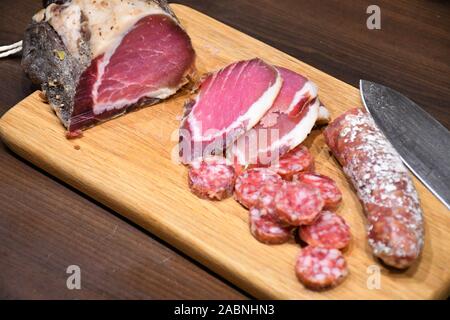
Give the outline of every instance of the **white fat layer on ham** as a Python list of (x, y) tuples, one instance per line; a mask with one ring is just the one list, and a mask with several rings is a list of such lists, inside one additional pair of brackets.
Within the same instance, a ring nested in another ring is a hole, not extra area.
[(308, 96), (312, 99), (316, 98), (318, 94), (318, 90), (316, 85), (312, 82), (311, 81), (307, 81), (304, 85), (301, 90), (297, 91), (286, 113), (290, 113), (293, 109), (295, 109), (298, 104), (303, 98)]
[(316, 123), (321, 124), (325, 124), (330, 122), (331, 116), (329, 111), (326, 107), (321, 105), (319, 108), (318, 115), (318, 117)]
[(317, 99), (310, 107), (308, 111), (304, 117), (296, 127), (288, 134), (284, 136), (273, 144), (271, 149), (275, 150), (284, 146), (288, 145), (289, 149), (293, 149), (305, 140), (313, 128), (318, 116), (320, 103)]
[[(183, 86), (183, 83), (179, 87), (169, 88), (162, 88), (154, 91), (150, 91), (135, 99), (126, 99), (114, 100), (114, 102), (102, 103), (97, 102), (98, 91), (96, 89), (93, 93), (94, 99), (94, 105), (93, 110), (94, 114), (101, 114), (106, 111), (109, 111), (115, 109), (121, 109), (125, 106), (134, 104), (138, 102), (141, 97), (149, 97), (157, 99), (164, 99), (176, 93), (179, 88)], [(96, 84), (100, 81), (97, 78)]]
[(163, 14), (173, 18), (155, 3), (142, 0), (137, 1), (105, 0), (74, 0), (62, 5), (52, 4), (37, 13), (32, 19), (37, 22), (47, 21), (56, 31), (71, 54), (78, 58), (79, 54), (79, 42), (82, 38), (81, 31), (81, 12), (86, 16), (88, 29), (90, 32), (90, 46), (93, 59), (94, 58), (110, 50), (117, 48), (117, 41), (120, 42), (123, 37), (137, 21), (146, 16), (154, 14)]
[(234, 147), (233, 153), (240, 164), (245, 164), (249, 162), (251, 163), (255, 161), (257, 156), (262, 156), (266, 155), (270, 151), (274, 151), (278, 149), (283, 149), (287, 146), (289, 150), (293, 149), (304, 141), (307, 137), (311, 131), (314, 126), (318, 117), (320, 103), (317, 99), (310, 107), (309, 105), (309, 110), (304, 117), (293, 130), (275, 142), (267, 148), (262, 149), (258, 150), (258, 154), (254, 155), (255, 159), (246, 159), (246, 146), (245, 141), (240, 141), (238, 140)]
[(272, 106), (281, 88), (282, 84), (282, 78), (277, 70), (277, 77), (275, 83), (248, 109), (247, 113), (239, 118), (238, 121), (243, 121), (248, 120), (247, 127), (244, 129), (248, 130), (254, 127), (264, 115)]
[[(272, 106), (282, 86), (282, 78), (277, 70), (277, 76), (275, 82), (268, 88), (260, 98), (251, 105), (245, 113), (240, 116), (230, 125), (228, 127), (221, 130), (210, 130), (214, 131), (207, 134), (204, 133), (201, 126), (201, 121), (199, 121), (193, 116), (194, 112), (191, 112), (187, 119), (191, 125), (192, 135), (194, 141), (211, 141), (222, 136), (227, 133), (239, 128), (244, 123), (246, 123), (245, 131), (247, 131), (254, 127), (264, 115)], [(194, 107), (201, 98), (198, 94)]]

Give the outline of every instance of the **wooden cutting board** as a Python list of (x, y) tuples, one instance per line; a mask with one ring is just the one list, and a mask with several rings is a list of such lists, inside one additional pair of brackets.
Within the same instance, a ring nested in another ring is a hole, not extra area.
[[(338, 211), (350, 224), (353, 235), (352, 243), (345, 253), (350, 271), (348, 279), (338, 288), (318, 293), (305, 289), (295, 278), (293, 265), (301, 247), (294, 242), (277, 246), (269, 246), (258, 243), (250, 234), (247, 219), (248, 212), (232, 199), (216, 202), (197, 199), (188, 189), (186, 168), (172, 160), (178, 136), (177, 131), (184, 101), (189, 95), (185, 92), (165, 102), (127, 115), (88, 130), (80, 140), (66, 140), (64, 129), (48, 105), (44, 104), (37, 91), (10, 110), (0, 121), (0, 131), (3, 141), (16, 153), (147, 229), (258, 298), (301, 299), (399, 299), (445, 298), (450, 292), (450, 212), (419, 182), (415, 180), (420, 195), (425, 216), (426, 239), (423, 253), (420, 260), (406, 272), (393, 271), (381, 266), (371, 255), (366, 240), (363, 211), (354, 192), (344, 176), (340, 166), (330, 155), (320, 130), (314, 130), (305, 143), (316, 156), (317, 171), (335, 179), (343, 192), (343, 203)], [(198, 55), (197, 65), (201, 73), (217, 69), (234, 61), (258, 56), (273, 64), (284, 66), (307, 76), (318, 85), (320, 98), (335, 117), (349, 108), (361, 105), (358, 90), (298, 60), (190, 8), (179, 5), (171, 5), (190, 35)], [(380, 287), (375, 286), (379, 269)]]

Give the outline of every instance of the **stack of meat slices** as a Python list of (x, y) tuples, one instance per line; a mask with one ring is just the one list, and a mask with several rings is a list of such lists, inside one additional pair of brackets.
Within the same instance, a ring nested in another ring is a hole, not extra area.
[(319, 290), (336, 286), (344, 280), (348, 273), (346, 262), (341, 250), (349, 245), (351, 238), (350, 228), (342, 217), (333, 212), (341, 203), (342, 195), (336, 184), (331, 178), (313, 172), (314, 160), (306, 147), (300, 145), (282, 157), (277, 166), (267, 167), (252, 167), (237, 174), (234, 164), (222, 157), (213, 156), (199, 159), (191, 163), (188, 175), (191, 191), (201, 198), (219, 200), (229, 197), (234, 193), (234, 198), (243, 206), (249, 210), (250, 233), (259, 241), (265, 244), (274, 245), (293, 241), (295, 232), (306, 245), (301, 251), (294, 269), (298, 278), (307, 288)]
[[(235, 63), (205, 77), (196, 98), (186, 104), (186, 112), (180, 129), (180, 153), (182, 161), (189, 164), (189, 185), (193, 193), (202, 198), (219, 200), (232, 196), (249, 211), (249, 222), (251, 234), (260, 242), (273, 245), (293, 241), (295, 232), (306, 245), (297, 259), (295, 270), (297, 277), (306, 287), (317, 290), (335, 286), (343, 281), (348, 273), (346, 262), (340, 250), (347, 247), (351, 238), (350, 229), (344, 219), (333, 212), (340, 204), (342, 195), (336, 184), (331, 178), (315, 173), (314, 159), (307, 148), (301, 144), (318, 120), (322, 121), (328, 117), (327, 112), (318, 99), (316, 86), (304, 77), (284, 68), (272, 66), (259, 59)], [(227, 156), (232, 155), (231, 160), (218, 156), (228, 149)]]
[(180, 126), (180, 157), (182, 162), (187, 164), (198, 158), (227, 153), (228, 158), (234, 158), (239, 165), (260, 164), (266, 165), (275, 161), (281, 156), (297, 146), (306, 138), (318, 120), (322, 122), (328, 118), (328, 113), (318, 99), (316, 86), (306, 78), (285, 68), (272, 66), (258, 58), (246, 61), (240, 61), (227, 66), (219, 71), (206, 75), (200, 83), (197, 96), (185, 104), (185, 115)]
[(314, 159), (306, 147), (300, 145), (282, 157), (279, 162), (278, 166), (249, 168), (236, 177), (234, 196), (236, 200), (249, 210), (249, 221), (251, 234), (259, 241), (266, 244), (281, 244), (294, 239), (294, 234), (298, 233), (298, 238), (306, 244), (298, 256), (295, 268), (296, 275), (303, 284), (310, 289), (319, 290), (336, 286), (346, 278), (348, 271), (344, 256), (340, 250), (345, 248), (349, 245), (351, 238), (350, 228), (344, 219), (332, 211), (338, 208), (342, 200), (342, 195), (336, 183), (330, 178), (314, 172)]

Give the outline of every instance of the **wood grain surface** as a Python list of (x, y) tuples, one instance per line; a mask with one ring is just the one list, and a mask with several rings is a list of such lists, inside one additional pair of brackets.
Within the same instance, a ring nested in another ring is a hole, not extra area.
[[(229, 284), (158, 239), (85, 196), (17, 157), (0, 144), (0, 239), (0, 298), (237, 298), (245, 296)], [(373, 2), (354, 0), (345, 1), (265, 0), (179, 0), (278, 48), (347, 82), (354, 85), (362, 78), (384, 83), (406, 94), (432, 114), (448, 128), (450, 123), (448, 103), (450, 99), (450, 62), (450, 4), (446, 1), (377, 1), (382, 11), (382, 29), (375, 31), (365, 29), (366, 7)], [(41, 6), (40, 0), (1, 0), (0, 5), (0, 45), (12, 43), (22, 38), (23, 32), (31, 17)], [(0, 60), (0, 115), (35, 90), (20, 68), (20, 55)], [(86, 271), (82, 290), (67, 291), (65, 268), (71, 264), (81, 264)]]
[[(407, 271), (401, 273), (381, 267), (381, 288), (375, 290), (367, 288), (368, 270), (376, 264), (367, 246), (363, 212), (354, 191), (345, 178), (340, 167), (326, 148), (320, 130), (313, 131), (306, 143), (316, 157), (318, 171), (335, 179), (343, 192), (344, 203), (337, 211), (350, 223), (354, 240), (346, 252), (350, 273), (349, 278), (338, 288), (318, 293), (305, 289), (297, 280), (294, 273), (295, 258), (299, 252), (299, 245), (294, 242), (279, 246), (266, 246), (254, 240), (250, 234), (247, 220), (248, 212), (232, 199), (219, 202), (200, 200), (188, 190), (185, 167), (176, 163), (177, 130), (183, 104), (189, 94), (182, 92), (174, 98), (153, 107), (147, 108), (86, 131), (83, 138), (72, 141), (66, 140), (63, 128), (48, 106), (41, 101), (36, 93), (24, 100), (4, 115), (0, 121), (0, 133), (5, 143), (21, 156), (135, 222), (258, 298), (299, 299), (403, 299), (444, 298), (450, 290), (450, 246), (450, 222), (448, 210), (422, 185), (416, 181), (426, 220), (426, 237), (425, 248), (419, 262)], [(200, 73), (215, 70), (234, 61), (258, 56), (273, 64), (284, 66), (307, 76), (318, 85), (320, 99), (330, 110), (333, 118), (352, 107), (361, 105), (358, 90), (265, 44), (214, 20), (185, 6), (172, 5), (191, 37), (198, 56), (197, 63)]]

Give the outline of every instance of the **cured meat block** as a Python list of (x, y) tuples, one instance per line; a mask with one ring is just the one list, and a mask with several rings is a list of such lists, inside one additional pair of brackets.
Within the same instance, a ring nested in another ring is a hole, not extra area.
[(324, 209), (328, 210), (332, 210), (338, 207), (342, 200), (342, 194), (337, 185), (335, 181), (330, 178), (323, 175), (310, 173), (302, 173), (295, 175), (294, 180), (317, 187), (320, 191), (325, 203)]
[(403, 164), (398, 154), (383, 134), (377, 127), (370, 115), (360, 109), (356, 108), (346, 112), (333, 121), (324, 132), (326, 143), (343, 167), (344, 171), (352, 182), (363, 205), (367, 217), (368, 231), (368, 239), (374, 255), (380, 258), (388, 265), (402, 269), (411, 266), (420, 255), (424, 242), (423, 214), (420, 206), (419, 199), (409, 172)]
[(272, 105), (280, 90), (282, 82), (279, 72), (272, 66), (259, 59), (253, 59), (246, 61), (239, 61), (206, 76), (201, 83), (196, 98), (185, 105), (185, 115), (180, 128), (180, 155), (182, 162), (186, 163), (198, 157), (221, 153), (224, 149), (231, 145), (236, 139), (254, 126)]
[(22, 64), (26, 72), (33, 81), (41, 86), (47, 97), (50, 104), (71, 135), (105, 120), (115, 117), (145, 105), (153, 104), (172, 95), (188, 82), (195, 69), (195, 54), (189, 38), (165, 0), (98, 1), (84, 0), (66, 0), (53, 2), (36, 14), (26, 32), (24, 40)]
[(297, 259), (295, 270), (298, 279), (308, 288), (315, 290), (320, 290), (334, 287), (344, 281), (348, 274), (348, 268), (344, 257), (338, 249), (333, 249), (321, 247), (309, 246), (302, 249)]
[(204, 198), (219, 200), (225, 199), (233, 194), (235, 179), (236, 177), (234, 169), (224, 158), (214, 157), (215, 158), (200, 159), (192, 162), (188, 174), (188, 181), (191, 191), (199, 197)]
[(347, 224), (343, 218), (332, 212), (328, 211), (323, 211), (312, 225), (302, 226), (299, 229), (299, 237), (309, 245), (340, 249), (347, 247), (351, 239), (350, 227)]
[[(265, 165), (269, 165), (275, 162), (281, 156), (298, 145), (305, 139), (312, 129), (319, 115), (320, 102), (317, 98), (317, 86), (306, 78), (294, 72), (282, 67), (276, 67), (280, 74), (283, 80), (283, 84), (276, 100), (268, 111), (255, 127), (244, 135), (240, 137), (234, 145), (232, 151), (238, 162), (243, 165), (254, 164)], [(326, 109), (322, 107), (322, 120), (326, 122), (327, 114)]]

